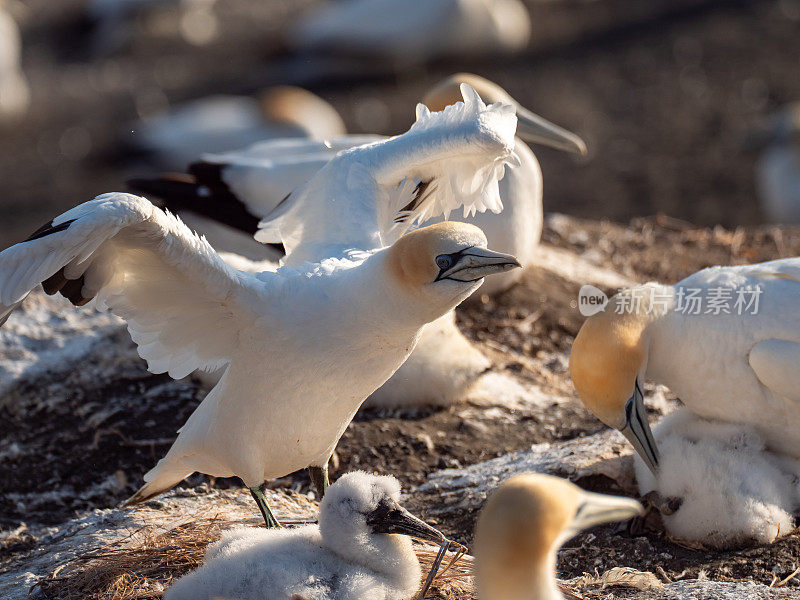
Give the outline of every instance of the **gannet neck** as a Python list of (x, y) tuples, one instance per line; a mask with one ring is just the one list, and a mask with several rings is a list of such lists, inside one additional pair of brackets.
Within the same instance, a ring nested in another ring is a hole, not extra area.
[(586, 407), (609, 426), (619, 429), (625, 428), (625, 403), (633, 394), (637, 378), (644, 378), (647, 369), (650, 337), (655, 324), (668, 317), (674, 304), (674, 291), (671, 287), (649, 284), (621, 292), (611, 300), (603, 311), (587, 318), (573, 344), (570, 357), (570, 371), (575, 388)]

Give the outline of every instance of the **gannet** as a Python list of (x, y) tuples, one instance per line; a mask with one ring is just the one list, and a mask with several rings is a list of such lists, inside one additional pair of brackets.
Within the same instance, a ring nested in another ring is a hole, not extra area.
[(20, 118), (27, 110), (30, 98), (30, 94), (28, 84), (21, 67), (21, 37), (16, 22), (4, 8), (0, 1), (0, 124)]
[[(136, 191), (158, 195), (189, 224), (208, 236), (215, 248), (245, 254), (251, 261), (279, 260), (274, 248), (261, 246), (251, 239), (258, 229), (259, 219), (269, 215), (280, 202), (343, 149), (386, 139), (382, 136), (357, 135), (337, 138), (327, 141), (303, 140), (279, 140), (258, 144), (241, 151), (207, 157), (190, 167), (190, 181), (177, 181), (173, 178), (131, 180), (131, 187)], [(515, 107), (518, 123), (514, 149), (520, 164), (507, 172), (500, 182), (501, 213), (450, 214), (448, 219), (477, 224), (486, 234), (490, 246), (515, 256), (524, 267), (534, 259), (542, 227), (542, 174), (536, 157), (523, 140), (581, 154), (586, 152), (585, 143), (576, 135), (549, 122), (523, 107), (498, 85), (474, 74), (459, 73), (442, 80), (425, 95), (421, 103), (436, 112), (461, 100), (461, 84), (470, 85), (487, 104), (498, 102)], [(468, 391), (491, 366), (490, 360), (463, 336), (456, 325), (454, 314), (447, 314), (427, 327), (410, 358), (389, 381), (371, 396), (370, 403), (382, 406), (421, 403), (447, 405), (464, 399)], [(521, 269), (504, 273), (487, 280), (481, 288), (482, 293), (497, 293), (513, 285), (523, 273)], [(283, 258), (284, 264), (295, 264), (299, 261), (290, 254)], [(233, 234), (233, 229), (241, 229), (244, 235)]]
[(785, 535), (794, 529), (794, 514), (800, 506), (800, 461), (767, 451), (763, 439), (752, 425), (708, 420), (701, 418), (684, 408), (679, 408), (659, 422), (652, 430), (660, 451), (659, 469), (655, 476), (637, 455), (634, 460), (640, 494), (646, 496), (655, 491), (660, 499), (658, 504), (667, 508), (661, 512), (665, 527), (676, 538), (714, 548), (723, 549), (770, 543), (780, 535)]
[(642, 513), (642, 507), (637, 501), (627, 498), (587, 492), (567, 481), (556, 477), (539, 474), (524, 474), (510, 478), (492, 493), (479, 516), (476, 528), (474, 545), (476, 585), (479, 600), (562, 600), (555, 577), (556, 555), (560, 545), (584, 529), (604, 523), (626, 520)]
[[(78, 306), (97, 296), (99, 303), (127, 321), (130, 334), (151, 371), (181, 378), (198, 369), (226, 369), (220, 380), (189, 418), (165, 457), (145, 477), (146, 484), (128, 501), (134, 504), (167, 490), (195, 471), (218, 477), (239, 476), (252, 493), (268, 525), (276, 525), (260, 487), (268, 479), (309, 467), (322, 494), (327, 484), (327, 462), (340, 436), (365, 398), (389, 378), (410, 354), (424, 325), (451, 310), (479, 286), (485, 276), (520, 266), (513, 256), (486, 249), (486, 238), (476, 226), (445, 222), (406, 232), (435, 214), (467, 205), (473, 210), (499, 209), (498, 181), (512, 156), (516, 118), (512, 107), (496, 104), (488, 107), (476, 97), (436, 113), (424, 113), (404, 135), (340, 153), (285, 202), (267, 223), (289, 251), (304, 255), (310, 262), (255, 274), (234, 270), (208, 244), (177, 219), (138, 195), (107, 193), (64, 213), (20, 243), (0, 253), (0, 326), (40, 281), (47, 293), (60, 292)], [(312, 218), (304, 217), (306, 205), (326, 207)], [(428, 194), (419, 194), (421, 182), (427, 182)]]
[(211, 600), (215, 598), (234, 598), (238, 600), (271, 600), (294, 598), (306, 600), (409, 600), (420, 586), (421, 569), (408, 535), (440, 543), (444, 539), (440, 532), (412, 515), (400, 505), (400, 485), (393, 477), (372, 475), (362, 472), (353, 472), (344, 475), (330, 487), (320, 505), (319, 525), (307, 525), (291, 529), (238, 528), (223, 533), (221, 539), (207, 550), (204, 566), (178, 580), (165, 594), (165, 600)]
[(756, 166), (756, 186), (762, 210), (769, 221), (779, 223), (800, 223), (800, 102), (785, 106), (781, 111), (773, 115), (764, 129), (754, 136), (754, 140), (762, 150)]
[(800, 257), (751, 265), (702, 269), (671, 287), (651, 283), (618, 293), (601, 312), (586, 319), (571, 349), (570, 370), (576, 390), (584, 404), (604, 423), (622, 432), (653, 471), (658, 465), (658, 453), (644, 409), (642, 387), (646, 378), (668, 386), (695, 415), (712, 420), (752, 425), (772, 451), (800, 458), (800, 367), (800, 326), (794, 316), (800, 297)]
[(238, 149), (256, 142), (277, 138), (283, 139), (296, 137), (324, 139), (345, 134), (344, 123), (335, 109), (319, 96), (301, 88), (290, 86), (274, 86), (263, 91), (257, 99), (249, 96), (217, 95), (190, 101), (172, 108), (166, 113), (145, 118), (129, 127), (130, 133), (127, 137), (141, 150), (155, 155), (157, 162), (164, 168), (183, 169), (192, 162), (199, 160), (203, 153), (219, 153)]
[(527, 47), (531, 27), (528, 11), (520, 0), (408, 0), (404, 2), (393, 0), (344, 0), (340, 2), (326, 4), (304, 16), (294, 25), (289, 35), (289, 43), (299, 50), (345, 54), (360, 54), (370, 58), (391, 59), (398, 65), (415, 64), (446, 56), (462, 58), (466, 56), (480, 56), (517, 53)]

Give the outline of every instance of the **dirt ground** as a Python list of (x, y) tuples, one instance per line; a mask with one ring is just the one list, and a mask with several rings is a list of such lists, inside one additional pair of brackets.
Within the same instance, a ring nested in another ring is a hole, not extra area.
[[(545, 176), (545, 211), (574, 214), (587, 220), (551, 216), (542, 239), (637, 280), (674, 282), (704, 266), (758, 261), (800, 254), (800, 229), (764, 226), (752, 184), (756, 155), (743, 150), (747, 133), (773, 108), (800, 97), (800, 2), (703, 2), (705, 8), (635, 27), (598, 31), (538, 44), (527, 55), (492, 63), (444, 61), (408, 72), (371, 73), (340, 80), (319, 71), (296, 73), (288, 69), (280, 38), (281, 24), (314, 2), (221, 0), (223, 35), (219, 42), (198, 50), (164, 35), (150, 35), (121, 54), (90, 64), (63, 45), (78, 1), (31, 0), (25, 31), (25, 62), (36, 100), (24, 124), (0, 133), (0, 247), (17, 241), (58, 212), (99, 193), (122, 188), (125, 176), (152, 169), (119, 150), (133, 120), (153, 96), (176, 101), (210, 92), (248, 92), (271, 82), (303, 82), (340, 110), (350, 130), (394, 133), (411, 124), (414, 102), (431, 83), (456, 70), (471, 70), (497, 81), (528, 107), (586, 138), (591, 155), (582, 162), (546, 149), (537, 150)], [(131, 362), (89, 387), (74, 372), (76, 394), (47, 401), (47, 387), (35, 383), (17, 391), (0, 406), (0, 528), (58, 523), (85, 509), (112, 506), (127, 497), (172, 442), (176, 430), (204, 395), (196, 382), (166, 386), (167, 377), (148, 374), (141, 363)], [(419, 485), (432, 470), (469, 465), (543, 442), (570, 439), (599, 432), (603, 427), (577, 403), (532, 410), (491, 407), (461, 406), (447, 409), (361, 410), (340, 441), (333, 475), (359, 468), (394, 474), (406, 486)], [(462, 331), (522, 379), (571, 395), (565, 355), (582, 320), (574, 307), (575, 285), (532, 270), (520, 285), (497, 298), (477, 299), (457, 311)], [(747, 579), (768, 584), (800, 567), (800, 540), (795, 533), (771, 545), (726, 553), (686, 548), (666, 538), (656, 524), (639, 533), (600, 527), (571, 541), (559, 555), (558, 570), (565, 578), (622, 564), (654, 572), (665, 581), (706, 575), (715, 580)], [(469, 544), (476, 513), (468, 510), (437, 526)], [(308, 478), (301, 472), (271, 485), (307, 491)], [(600, 478), (579, 482), (596, 491), (619, 491), (611, 481)], [(412, 497), (412, 507), (424, 517), (430, 497)], [(0, 546), (0, 573), (3, 559), (21, 548)], [(581, 2), (561, 0), (569, 10), (582, 11)], [(548, 3), (528, 2), (541, 15)], [(211, 483), (224, 488), (238, 482), (217, 480)], [(195, 475), (189, 485), (208, 483)], [(118, 343), (132, 344), (123, 334)]]

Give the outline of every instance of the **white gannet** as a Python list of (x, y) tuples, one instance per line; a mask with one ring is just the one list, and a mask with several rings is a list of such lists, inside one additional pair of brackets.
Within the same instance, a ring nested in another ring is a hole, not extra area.
[[(259, 487), (266, 481), (309, 466), (322, 493), (327, 484), (327, 462), (340, 436), (365, 398), (389, 378), (410, 354), (424, 325), (451, 310), (480, 286), (484, 276), (519, 266), (512, 256), (486, 249), (486, 238), (477, 227), (459, 223), (437, 224), (403, 234), (406, 230), (438, 213), (468, 205), (474, 210), (499, 209), (498, 181), (512, 156), (516, 118), (511, 107), (498, 104), (488, 107), (475, 97), (436, 113), (425, 113), (404, 135), (340, 153), (283, 204), (269, 224), (289, 251), (304, 255), (312, 262), (256, 274), (234, 270), (202, 239), (180, 221), (139, 196), (109, 193), (69, 210), (20, 243), (0, 253), (0, 326), (40, 281), (47, 293), (59, 292), (79, 306), (94, 298), (127, 321), (129, 330), (150, 370), (181, 378), (198, 369), (225, 368), (224, 375), (189, 418), (165, 457), (145, 477), (146, 483), (128, 502), (139, 502), (167, 490), (192, 473), (240, 477), (252, 493), (268, 525), (276, 524)], [(302, 218), (308, 205), (326, 207), (312, 218)], [(429, 182), (427, 195), (417, 193), (421, 181)]]
[(646, 496), (654, 491), (658, 493), (658, 505), (668, 507), (661, 512), (664, 525), (673, 536), (709, 547), (724, 549), (771, 542), (794, 529), (794, 514), (800, 506), (800, 461), (767, 451), (763, 440), (752, 425), (708, 420), (702, 418), (681, 407), (666, 417), (652, 429), (660, 452), (659, 468), (655, 476), (637, 455), (634, 460), (640, 494)]
[(605, 424), (622, 431), (651, 469), (658, 467), (658, 452), (648, 424), (641, 387), (646, 378), (668, 386), (693, 413), (708, 419), (753, 426), (771, 451), (800, 458), (800, 322), (794, 317), (800, 299), (800, 257), (750, 265), (704, 269), (669, 287), (650, 283), (616, 294), (604, 310), (586, 319), (572, 347), (570, 363), (571, 377), (582, 402)]
[(30, 99), (30, 94), (28, 84), (21, 67), (21, 36), (15, 21), (0, 1), (0, 124), (20, 118), (27, 110)]
[(173, 107), (165, 113), (145, 118), (131, 125), (127, 137), (141, 150), (155, 155), (157, 161), (163, 168), (184, 169), (192, 162), (199, 160), (202, 154), (227, 152), (269, 139), (294, 137), (324, 139), (343, 135), (346, 131), (343, 121), (335, 109), (320, 97), (302, 88), (291, 86), (275, 86), (262, 91), (257, 98), (246, 96), (220, 95), (197, 99)]
[(773, 116), (762, 130), (753, 136), (753, 140), (762, 150), (756, 166), (756, 185), (759, 201), (764, 214), (769, 221), (779, 223), (800, 223), (800, 102), (786, 106)]
[(520, 0), (344, 0), (340, 2), (326, 4), (304, 16), (294, 25), (289, 35), (289, 43), (299, 50), (316, 52), (321, 51), (343, 54), (359, 54), (370, 58), (389, 59), (400, 65), (420, 63), (447, 56), (462, 59), (466, 56), (480, 56), (515, 53), (524, 50), (529, 41), (531, 25), (527, 9)]
[(642, 506), (634, 499), (587, 492), (566, 480), (543, 474), (524, 474), (510, 478), (491, 494), (479, 516), (476, 528), (474, 548), (477, 595), (480, 600), (559, 600), (563, 598), (557, 586), (555, 572), (557, 551), (564, 542), (584, 529), (604, 523), (627, 520), (642, 513)]
[[(261, 246), (252, 239), (260, 219), (270, 214), (278, 204), (343, 149), (386, 139), (382, 136), (356, 135), (324, 141), (302, 140), (279, 140), (258, 144), (244, 150), (216, 156), (208, 156), (189, 168), (190, 180), (162, 179), (136, 179), (129, 182), (134, 190), (159, 196), (189, 224), (208, 236), (215, 248), (243, 254), (254, 260), (278, 260), (279, 254), (272, 248)], [(492, 247), (515, 256), (524, 267), (534, 259), (542, 228), (542, 174), (536, 157), (523, 140), (581, 154), (586, 153), (586, 146), (578, 136), (551, 123), (523, 107), (498, 85), (474, 74), (460, 73), (446, 78), (431, 89), (421, 101), (432, 110), (439, 111), (461, 99), (461, 84), (469, 84), (486, 103), (500, 102), (514, 107), (518, 118), (515, 152), (520, 164), (507, 172), (499, 184), (503, 209), (501, 213), (449, 214), (450, 220), (474, 223), (484, 230)], [(453, 314), (447, 314), (427, 327), (410, 358), (389, 381), (371, 396), (370, 403), (385, 406), (415, 403), (449, 405), (462, 399), (492, 363), (460, 333)], [(486, 293), (497, 293), (513, 285), (520, 277), (522, 269), (501, 274), (485, 282), (480, 290)], [(299, 260), (287, 254), (284, 264), (296, 264)], [(234, 229), (242, 230), (242, 235), (234, 233)]]
[(362, 472), (353, 472), (344, 475), (330, 487), (320, 505), (319, 525), (307, 525), (291, 529), (237, 528), (223, 533), (221, 539), (207, 550), (204, 566), (178, 580), (165, 594), (165, 600), (211, 600), (215, 598), (234, 598), (238, 600), (271, 600), (294, 598), (306, 600), (410, 600), (420, 586), (421, 570), (409, 536), (440, 542), (444, 539), (441, 533), (412, 515), (400, 505), (400, 485), (393, 477), (372, 475)]

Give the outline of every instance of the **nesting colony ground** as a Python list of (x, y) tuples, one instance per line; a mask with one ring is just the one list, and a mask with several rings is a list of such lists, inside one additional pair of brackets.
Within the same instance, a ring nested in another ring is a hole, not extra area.
[[(575, 400), (566, 370), (567, 350), (581, 320), (573, 304), (583, 275), (590, 270), (598, 283), (625, 280), (659, 279), (670, 282), (709, 264), (733, 264), (800, 254), (800, 230), (783, 228), (699, 229), (672, 220), (640, 219), (626, 227), (554, 215), (547, 222), (543, 252), (549, 263), (528, 271), (523, 284), (494, 300), (476, 301), (458, 311), (461, 328), (498, 362), (497, 370), (516, 379), (520, 388), (512, 397), (480, 398), (450, 409), (362, 410), (345, 434), (336, 452), (334, 475), (357, 468), (396, 475), (410, 492), (407, 504), (457, 540), (470, 544), (475, 518), (488, 490), (508, 474), (533, 468), (567, 476), (590, 490), (634, 494), (627, 446), (590, 416)], [(71, 308), (37, 295), (20, 317), (17, 330), (10, 321), (0, 359), (23, 373), (0, 372), (4, 403), (0, 425), (0, 518), (5, 532), (0, 552), (0, 582), (29, 568), (28, 557), (45, 553), (53, 543), (52, 525), (63, 531), (65, 522), (81, 511), (115, 506), (137, 488), (142, 477), (173, 441), (175, 432), (203, 395), (193, 381), (178, 382), (147, 373), (123, 327), (108, 317), (92, 314), (75, 318)], [(663, 582), (706, 576), (717, 581), (752, 580), (766, 585), (790, 575), (800, 563), (800, 537), (793, 533), (772, 545), (722, 553), (682, 545), (665, 537), (656, 518), (647, 520), (635, 532), (608, 527), (595, 529), (568, 543), (558, 560), (561, 577), (569, 578), (625, 566), (652, 573)], [(272, 483), (272, 488), (290, 493), (310, 491), (304, 472)], [(675, 400), (661, 389), (647, 390), (655, 416), (675, 407)], [(236, 480), (218, 480), (209, 483), (216, 488), (237, 487)], [(196, 475), (187, 484), (196, 488), (210, 482)], [(241, 511), (256, 513), (245, 497)], [(791, 590), (800, 582), (791, 578), (784, 586)]]

